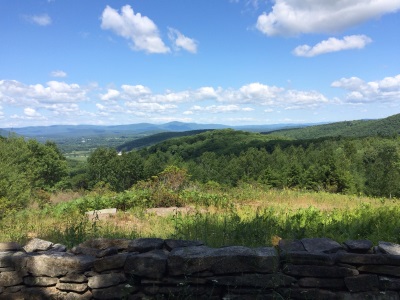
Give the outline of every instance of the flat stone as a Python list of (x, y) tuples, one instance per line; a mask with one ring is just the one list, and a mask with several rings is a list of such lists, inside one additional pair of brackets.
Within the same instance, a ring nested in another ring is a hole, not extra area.
[(43, 240), (38, 238), (34, 238), (30, 240), (23, 248), (26, 252), (30, 252), (45, 251), (49, 250), (53, 245), (53, 243), (48, 241)]
[(28, 286), (40, 286), (44, 287), (53, 286), (57, 284), (58, 280), (58, 278), (49, 277), (45, 277), (39, 276), (38, 277), (28, 276), (23, 279), (24, 284)]
[(361, 253), (365, 253), (369, 251), (373, 246), (372, 242), (368, 240), (347, 240), (343, 243), (348, 249), (348, 251), (352, 252)]
[(88, 281), (88, 286), (93, 289), (104, 288), (112, 286), (115, 286), (127, 280), (123, 273), (111, 273), (109, 274), (103, 274), (94, 276), (89, 278)]
[(107, 248), (114, 247), (118, 248), (119, 251), (126, 250), (127, 250), (128, 246), (131, 242), (133, 240), (127, 239), (122, 239), (102, 238), (95, 238), (97, 239), (92, 239), (84, 242), (78, 245), (78, 246), (86, 248), (92, 248), (100, 250), (103, 250)]
[(98, 258), (101, 258), (106, 256), (110, 256), (113, 255), (118, 254), (118, 248), (116, 247), (110, 247), (103, 250), (101, 250), (97, 253), (96, 257)]
[(85, 292), (88, 288), (88, 284), (86, 283), (72, 283), (58, 282), (56, 286), (57, 289), (64, 291), (69, 291), (81, 293)]
[(138, 288), (136, 287), (125, 284), (119, 284), (121, 285), (100, 289), (94, 289), (92, 290), (92, 294), (94, 299), (104, 300), (115, 299), (124, 299), (124, 297), (138, 290)]
[(32, 275), (37, 276), (45, 276), (54, 277), (68, 275), (66, 274), (82, 273), (90, 269), (93, 265), (95, 258), (91, 256), (83, 255), (78, 256), (67, 253), (53, 253), (49, 254), (44, 254), (32, 256), (28, 258), (27, 265), (27, 269)]
[(335, 264), (335, 260), (333, 256), (328, 254), (316, 252), (317, 253), (312, 253), (304, 251), (300, 251), (292, 252), (294, 251), (290, 252), (283, 252), (281, 256), (281, 260), (286, 263), (304, 265), (333, 265)]
[(378, 244), (378, 248), (384, 253), (394, 255), (400, 255), (400, 245), (398, 244), (387, 242), (381, 242), (381, 240)]
[(344, 267), (332, 266), (324, 266), (302, 265), (294, 265), (286, 264), (283, 269), (283, 272), (291, 276), (310, 277), (334, 278), (338, 278), (351, 276), (355, 276), (359, 274), (358, 270)]
[(0, 252), (15, 251), (20, 251), (22, 249), (20, 244), (19, 244), (15, 242), (0, 242)]
[(380, 288), (383, 290), (400, 290), (400, 278), (391, 277), (385, 276), (379, 276), (379, 278)]
[(92, 299), (92, 295), (91, 291), (87, 290), (86, 292), (82, 294), (82, 293), (69, 292), (65, 297), (64, 299), (67, 300), (88, 300)]
[(348, 277), (344, 279), (346, 286), (350, 292), (362, 292), (378, 290), (379, 288), (379, 283), (378, 276), (373, 274), (359, 274), (361, 275), (350, 277)]
[(125, 273), (133, 274), (134, 275), (152, 278), (162, 278), (166, 272), (167, 268), (167, 255), (161, 250), (155, 250), (149, 252), (131, 255), (126, 258), (125, 266), (124, 267)]
[(248, 287), (271, 288), (275, 288), (283, 286), (289, 286), (297, 281), (294, 278), (280, 273), (274, 274), (243, 274), (236, 276), (218, 276), (209, 278), (210, 283), (217, 285), (239, 287)]
[(88, 282), (88, 281), (87, 277), (81, 274), (69, 274), (65, 276), (60, 278), (59, 281), (59, 282), (64, 283), (84, 283)]
[(300, 288), (294, 287), (289, 289), (287, 288), (283, 289), (283, 288), (278, 289), (278, 293), (282, 296), (277, 299), (301, 299), (308, 300), (312, 299), (331, 300), (337, 300), (338, 298), (337, 294), (334, 292), (328, 290), (311, 288)]
[(10, 271), (6, 272), (1, 272), (0, 275), (0, 286), (5, 287), (18, 285), (22, 283), (23, 283), (23, 281), (22, 277), (19, 272), (15, 271)]
[(364, 272), (376, 274), (390, 275), (400, 277), (400, 268), (399, 266), (381, 265), (364, 265), (357, 268), (360, 272)]
[(306, 251), (311, 252), (335, 253), (343, 249), (343, 246), (336, 242), (336, 241), (326, 238), (302, 238), (301, 241)]
[(306, 251), (303, 244), (300, 240), (288, 240), (280, 239), (278, 245), (279, 249), (284, 252), (295, 251), (295, 252), (300, 251)]
[(352, 293), (342, 292), (338, 292), (337, 294), (337, 298), (343, 300), (363, 300), (367, 299), (380, 300), (400, 300), (399, 294), (397, 292), (389, 291), (378, 291), (374, 292), (369, 291), (369, 292)]
[(76, 255), (80, 255), (80, 254), (92, 256), (97, 257), (98, 253), (102, 252), (101, 251), (100, 249), (87, 247), (77, 246), (76, 246), (71, 249), (71, 253), (75, 254)]
[(170, 275), (177, 275), (190, 274), (207, 271), (211, 271), (215, 274), (241, 273), (245, 272), (266, 273), (272, 273), (276, 272), (279, 264), (279, 258), (275, 249), (271, 247), (254, 248), (250, 248), (239, 246), (235, 246), (219, 248), (210, 248), (206, 246), (199, 246), (197, 247), (190, 247), (173, 249), (168, 257), (168, 271)]
[(303, 277), (305, 278), (300, 278), (297, 283), (300, 287), (311, 288), (316, 288), (335, 289), (341, 289), (346, 287), (343, 278), (325, 278), (307, 277)]
[(204, 243), (200, 241), (181, 240), (171, 239), (166, 239), (164, 242), (165, 246), (168, 251), (171, 251), (172, 249), (184, 247), (199, 246), (205, 245), (204, 244)]
[(119, 269), (124, 267), (126, 260), (129, 255), (133, 255), (130, 253), (122, 253), (116, 255), (104, 257), (100, 259), (97, 259), (94, 263), (94, 271), (99, 272), (107, 271), (108, 270)]
[(400, 256), (396, 255), (384, 254), (365, 254), (345, 253), (341, 253), (336, 255), (336, 261), (340, 263), (345, 263), (355, 265), (360, 265), (364, 264), (371, 265), (395, 265), (400, 266)]
[(47, 251), (52, 252), (65, 252), (67, 251), (67, 247), (65, 245), (59, 244), (55, 244)]
[(128, 247), (128, 251), (131, 252), (137, 252), (141, 253), (146, 252), (153, 250), (162, 249), (162, 248), (164, 244), (164, 240), (159, 238), (141, 238), (131, 241), (131, 242)]

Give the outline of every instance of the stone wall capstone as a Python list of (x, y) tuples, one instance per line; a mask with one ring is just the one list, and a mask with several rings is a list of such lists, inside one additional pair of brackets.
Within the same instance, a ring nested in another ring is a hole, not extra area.
[(400, 300), (400, 245), (381, 241), (375, 247), (370, 241), (362, 240), (347, 241), (342, 244), (326, 238), (310, 238), (298, 240), (280, 240), (278, 247), (266, 247), (252, 248), (240, 246), (230, 246), (218, 248), (211, 248), (198, 241), (146, 238), (132, 240), (124, 239), (95, 239), (87, 241), (69, 250), (64, 246), (35, 238), (22, 247), (17, 243), (0, 243), (0, 299), (150, 299), (366, 299), (387, 299)]

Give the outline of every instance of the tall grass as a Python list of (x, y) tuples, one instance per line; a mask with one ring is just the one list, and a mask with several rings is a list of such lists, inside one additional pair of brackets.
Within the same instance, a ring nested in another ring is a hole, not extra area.
[[(376, 243), (381, 240), (400, 243), (400, 203), (395, 199), (379, 199), (323, 193), (316, 193), (287, 190), (270, 190), (260, 186), (244, 185), (234, 189), (214, 188), (210, 189), (203, 186), (191, 186), (175, 194), (172, 201), (195, 207), (190, 214), (176, 212), (171, 215), (163, 217), (146, 212), (146, 208), (157, 206), (157, 200), (151, 192), (144, 190), (139, 191), (135, 189), (118, 194), (103, 192), (56, 204), (50, 204), (41, 209), (30, 209), (11, 214), (0, 220), (0, 241), (15, 241), (23, 243), (34, 236), (71, 247), (85, 240), (97, 237), (123, 238), (153, 237), (201, 240), (211, 246), (239, 245), (254, 246), (272, 245), (276, 239), (299, 239), (305, 237), (328, 237), (341, 242), (347, 239), (368, 239)], [(119, 207), (119, 213), (105, 220), (83, 214), (89, 210), (106, 208)], [(158, 195), (172, 197), (169, 191)]]

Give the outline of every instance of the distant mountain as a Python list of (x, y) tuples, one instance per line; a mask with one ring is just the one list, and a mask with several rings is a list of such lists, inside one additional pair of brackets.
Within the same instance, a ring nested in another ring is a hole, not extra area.
[(164, 141), (172, 138), (190, 136), (199, 134), (211, 130), (215, 129), (204, 129), (202, 130), (194, 130), (179, 132), (164, 132), (155, 134), (132, 140), (133, 141), (126, 142), (121, 145), (117, 147), (117, 151), (124, 151), (128, 152), (134, 149), (138, 149), (150, 146)]
[(37, 126), (17, 128), (8, 128), (0, 129), (0, 134), (5, 136), (12, 132), (21, 136), (35, 138), (47, 138), (64, 137), (64, 138), (97, 136), (102, 135), (107, 136), (112, 135), (143, 134), (141, 133), (151, 134), (163, 132), (180, 132), (198, 130), (223, 129), (230, 128), (240, 130), (259, 132), (275, 130), (285, 128), (302, 127), (312, 125), (286, 124), (261, 125), (241, 126), (231, 126), (219, 124), (205, 124), (174, 122), (170, 122), (163, 124), (159, 124), (143, 123), (123, 125), (102, 126), (96, 125), (63, 125), (41, 126)]
[(267, 132), (267, 134), (275, 134), (277, 135), (295, 139), (312, 139), (326, 137), (335, 137), (339, 136), (348, 137), (356, 137), (375, 136), (379, 135), (384, 136), (391, 136), (400, 134), (400, 113), (386, 118), (373, 120), (364, 120), (346, 121), (320, 125), (309, 126), (304, 128), (292, 129), (284, 129)]

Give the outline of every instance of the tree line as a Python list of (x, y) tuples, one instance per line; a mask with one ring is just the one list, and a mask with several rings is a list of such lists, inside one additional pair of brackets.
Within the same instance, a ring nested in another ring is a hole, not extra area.
[(214, 130), (191, 136), (172, 139), (141, 150), (120, 153), (114, 148), (101, 147), (93, 151), (85, 164), (80, 164), (75, 161), (67, 161), (54, 142), (40, 143), (34, 140), (26, 140), (16, 137), (0, 138), (0, 213), (8, 209), (24, 207), (31, 201), (45, 199), (48, 192), (64, 189), (78, 189), (89, 190), (104, 187), (117, 192), (127, 190), (140, 181), (147, 180), (173, 166), (183, 170), (189, 175), (191, 181), (201, 183), (212, 183), (227, 186), (236, 186), (243, 182), (260, 184), (279, 189), (290, 188), (348, 194), (359, 194), (378, 197), (400, 197), (400, 140), (399, 136), (385, 137), (380, 136), (360, 138), (324, 138), (308, 140), (295, 140), (283, 139), (276, 136), (230, 130)]

